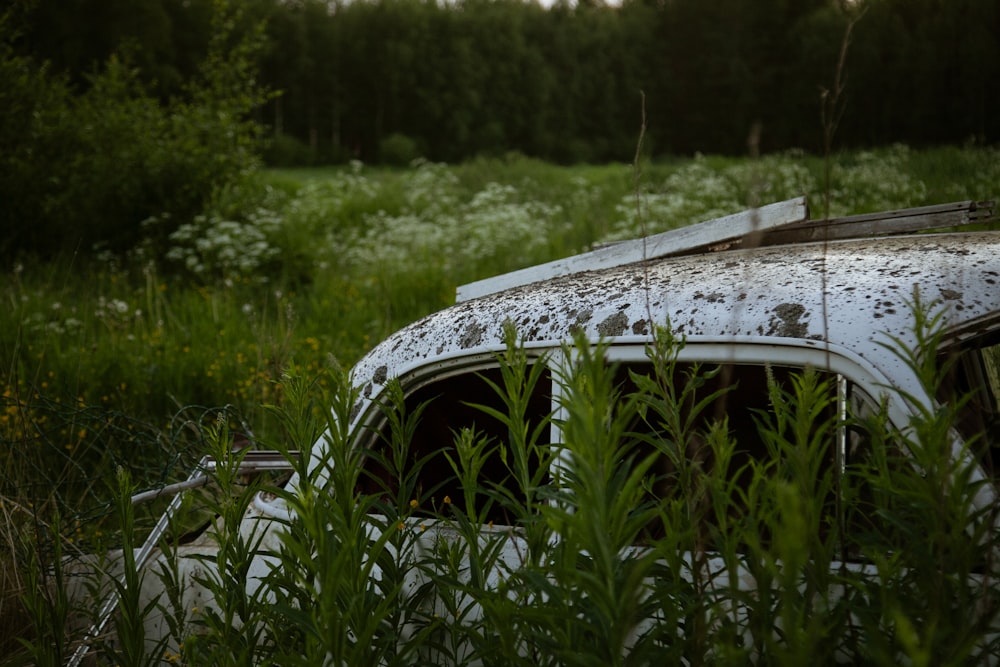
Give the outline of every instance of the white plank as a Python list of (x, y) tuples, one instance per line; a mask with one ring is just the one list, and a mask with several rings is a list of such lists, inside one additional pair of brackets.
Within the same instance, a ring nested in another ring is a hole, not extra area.
[(460, 286), (457, 290), (456, 300), (460, 302), (502, 291), (514, 287), (583, 271), (603, 269), (670, 255), (736, 239), (749, 234), (808, 220), (808, 209), (804, 196), (790, 200), (776, 203), (646, 237), (627, 241), (551, 262), (530, 267)]

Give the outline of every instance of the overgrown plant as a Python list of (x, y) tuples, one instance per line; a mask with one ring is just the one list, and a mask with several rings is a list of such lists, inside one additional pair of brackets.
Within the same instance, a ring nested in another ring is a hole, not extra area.
[(746, 543), (745, 567), (755, 582), (754, 592), (737, 596), (747, 609), (748, 625), (756, 653), (770, 664), (795, 666), (818, 656), (834, 656), (845, 638), (846, 615), (836, 593), (842, 584), (836, 564), (841, 527), (836, 518), (840, 508), (839, 472), (832, 451), (845, 425), (837, 409), (837, 390), (835, 378), (822, 376), (811, 368), (790, 378), (790, 387), (783, 387), (772, 380), (769, 384), (771, 412), (760, 415), (758, 429), (766, 446), (766, 459), (751, 462), (754, 477), (747, 494), (749, 521), (745, 522), (743, 539)]
[(738, 488), (727, 485), (733, 445), (724, 423), (704, 422), (709, 405), (721, 398), (724, 389), (707, 393), (699, 391), (705, 381), (716, 376), (719, 369), (681, 366), (677, 360), (684, 341), (671, 331), (669, 325), (657, 328), (647, 354), (652, 372), (648, 375), (631, 373), (640, 420), (646, 427), (645, 432), (636, 436), (661, 460), (654, 470), (663, 471), (646, 482), (647, 490), (665, 489), (666, 493), (647, 493), (655, 518), (650, 527), (659, 538), (651, 541), (651, 549), (658, 559), (657, 577), (669, 586), (653, 587), (651, 597), (657, 601), (660, 624), (647, 638), (653, 645), (699, 665), (717, 652), (709, 643), (710, 626), (720, 587), (717, 556), (723, 555), (727, 567), (735, 566), (733, 551), (725, 549), (726, 534), (712, 533), (711, 525), (723, 526)]
[(193, 632), (183, 638), (183, 655), (191, 664), (247, 665), (265, 655), (272, 641), (265, 633), (266, 589), (260, 585), (263, 574), (261, 570), (262, 544), (268, 527), (262, 521), (246, 520), (253, 498), (259, 487), (258, 479), (244, 480), (240, 468), (249, 449), (235, 449), (225, 414), (220, 414), (215, 426), (209, 432), (208, 443), (215, 464), (211, 476), (218, 493), (206, 495), (207, 508), (215, 516), (209, 529), (214, 548), (209, 553), (187, 556), (202, 562), (202, 566), (192, 576), (190, 584), (203, 589), (208, 594), (204, 604), (194, 615)]
[(997, 506), (986, 501), (992, 481), (979, 475), (986, 434), (982, 432), (960, 442), (956, 429), (970, 407), (971, 393), (954, 395), (947, 385), (954, 382), (953, 370), (959, 361), (954, 355), (939, 356), (944, 348), (948, 311), (941, 302), (925, 301), (917, 290), (908, 305), (914, 316), (915, 345), (911, 346), (891, 334), (884, 345), (918, 376), (926, 396), (949, 399), (930, 405), (910, 393), (903, 396), (916, 412), (902, 431), (884, 428), (886, 419), (878, 414), (868, 416), (867, 434), (872, 438), (874, 459), (869, 467), (855, 471), (857, 485), (870, 487), (869, 497), (859, 499), (871, 503), (874, 515), (856, 545), (871, 560), (878, 575), (854, 582), (866, 599), (851, 611), (864, 623), (872, 659), (882, 662), (906, 660), (915, 665), (987, 663), (998, 659), (996, 623), (1000, 604), (1000, 591), (997, 586), (996, 539)]
[[(547, 355), (531, 358), (520, 343), (515, 325), (507, 321), (504, 327), (505, 349), (497, 355), (500, 371), (499, 384), (484, 375), (480, 379), (493, 391), (502, 409), (482, 404), (471, 405), (500, 424), (507, 437), (495, 442), (468, 428), (455, 433), (454, 452), (444, 452), (463, 500), (457, 503), (448, 498), (440, 519), (446, 528), (457, 531), (459, 540), (437, 539), (434, 555), (424, 565), (442, 610), (441, 653), (452, 664), (516, 664), (518, 660), (527, 660), (529, 642), (517, 620), (522, 607), (533, 603), (531, 591), (519, 588), (515, 574), (527, 567), (541, 568), (547, 563), (553, 532), (540, 510), (551, 501), (552, 463), (558, 451), (549, 445), (548, 435), (552, 418), (533, 419), (529, 416), (531, 399), (545, 374)], [(503, 470), (504, 483), (483, 480), (483, 472), (498, 468)], [(503, 516), (503, 525), (494, 526), (489, 516)]]
[(541, 664), (622, 665), (643, 657), (629, 654), (637, 631), (650, 613), (645, 604), (647, 580), (655, 561), (654, 553), (632, 550), (656, 509), (643, 502), (644, 487), (656, 455), (641, 456), (636, 440), (628, 437), (628, 428), (636, 412), (635, 398), (623, 398), (614, 382), (614, 366), (605, 363), (603, 346), (590, 347), (581, 335), (575, 346), (563, 349), (569, 365), (559, 379), (561, 390), (557, 423), (563, 434), (554, 471), (555, 495), (553, 504), (539, 508), (557, 537), (540, 565), (518, 571), (517, 582), (531, 589), (531, 604), (522, 610), (520, 628)]
[[(75, 96), (67, 81), (46, 67), (18, 55), (11, 46), (19, 37), (7, 12), (0, 16), (0, 78), (19, 123), (13, 133), (5, 133), (5, 156), (0, 161), (0, 190), (7, 205), (0, 212), (8, 237), (0, 242), (0, 256), (7, 258), (36, 254), (44, 256), (73, 255), (96, 244), (123, 252), (157, 232), (161, 239), (172, 230), (169, 226), (190, 219), (204, 209), (216, 189), (238, 182), (258, 164), (255, 152), (260, 128), (249, 116), (266, 98), (256, 78), (254, 60), (263, 47), (262, 27), (239, 34), (236, 29), (243, 9), (235, 3), (216, 2), (208, 54), (185, 93), (164, 104), (145, 88), (138, 71), (123, 57), (113, 56), (90, 78), (87, 91)], [(140, 227), (141, 221), (155, 215), (165, 224), (156, 230)]]
[[(276, 642), (273, 660), (280, 664), (295, 665), (335, 664), (374, 665), (407, 664), (419, 630), (415, 627), (416, 604), (406, 604), (411, 599), (404, 588), (410, 567), (413, 529), (397, 511), (398, 505), (377, 495), (361, 495), (358, 490), (365, 450), (358, 448), (349, 427), (352, 410), (360, 395), (344, 374), (338, 374), (329, 397), (331, 409), (323, 422), (322, 451), (303, 459), (289, 488), (279, 491), (292, 513), (280, 536), (280, 545), (272, 555), (277, 559), (265, 583), (272, 596), (268, 621)], [(299, 384), (291, 383), (290, 405), (301, 405), (310, 398)], [(306, 453), (313, 443), (305, 440), (295, 443)], [(311, 427), (296, 433), (312, 432), (320, 422), (311, 422)], [(405, 428), (405, 416), (400, 423)]]
[[(59, 532), (61, 523), (57, 513), (47, 525), (36, 516), (34, 540), (25, 545), (28, 557), (24, 592), (19, 601), (29, 618), (29, 630), (32, 635), (18, 639), (25, 650), (27, 660), (40, 667), (64, 665), (67, 654), (66, 638), (69, 634), (69, 620), (71, 613), (71, 605), (67, 592), (67, 583), (63, 566), (62, 538)], [(51, 545), (51, 552), (44, 551), (45, 547)]]
[(103, 600), (104, 580), (111, 579), (110, 588), (114, 596), (116, 611), (113, 617), (113, 641), (103, 643), (102, 652), (107, 660), (122, 667), (137, 667), (158, 664), (168, 637), (152, 638), (147, 643), (146, 621), (157, 609), (160, 602), (158, 597), (143, 596), (143, 580), (147, 572), (140, 569), (136, 559), (135, 528), (135, 518), (132, 496), (137, 488), (126, 468), (118, 467), (117, 472), (116, 507), (122, 538), (120, 562), (114, 562), (111, 572), (100, 566), (96, 573), (95, 586), (91, 587), (92, 599)]
[[(326, 451), (287, 497), (295, 511), (272, 573), (284, 636), (300, 638), (283, 646), (282, 660), (339, 656), (353, 664), (426, 660), (447, 664), (641, 664), (669, 656), (695, 664), (799, 664), (806, 658), (829, 664), (843, 658), (883, 664), (963, 661), (992, 650), (987, 634), (993, 618), (993, 583), (982, 567), (989, 562), (991, 511), (975, 509), (971, 464), (955, 458), (948, 432), (956, 408), (945, 406), (918, 416), (905, 432), (894, 430), (880, 410), (861, 416), (841, 412), (838, 382), (814, 370), (769, 379), (771, 409), (758, 415), (754, 437), (765, 446), (749, 458), (747, 435), (712, 414), (729, 400), (725, 389), (715, 389), (721, 371), (678, 362), (684, 342), (662, 328), (649, 351), (649, 374), (631, 372), (627, 390), (615, 365), (606, 363), (603, 347), (582, 342), (561, 351), (568, 364), (557, 373), (559, 445), (545, 443), (545, 425), (526, 420), (523, 404), (547, 363), (530, 363), (511, 328), (506, 352), (499, 356), (505, 409), (480, 407), (507, 427), (508, 441), (496, 442), (464, 429), (444, 449), (452, 474), (430, 489), (419, 483), (427, 458), (415, 460), (406, 447), (424, 407), (407, 415), (401, 387), (392, 383), (382, 406), (390, 436), (385, 449), (362, 449), (344, 425), (358, 395), (333, 400), (336, 418), (327, 424)], [(915, 303), (921, 349), (898, 349), (928, 382), (941, 382), (941, 368), (924, 360), (940, 344), (939, 320)], [(868, 441), (872, 455), (843, 470), (833, 465), (833, 444), (849, 430)], [(483, 481), (482, 470), (500, 461), (515, 482), (510, 487)], [(383, 468), (391, 480), (371, 494), (359, 493), (363, 476)], [(511, 514), (512, 526), (492, 532), (485, 518), (500, 505)], [(873, 501), (878, 506), (865, 525), (855, 519)], [(445, 488), (460, 488), (461, 498), (441, 497)], [(845, 567), (846, 558), (869, 565)]]
[[(509, 325), (497, 375), (482, 375), (498, 400), (477, 410), (500, 425), (491, 438), (477, 428), (461, 429), (439, 443), (413, 443), (431, 404), (410, 404), (405, 386), (390, 379), (360, 431), (351, 420), (364, 398), (344, 373), (331, 375), (331, 390), (290, 376), (284, 383), (285, 407), (275, 411), (286, 433), (278, 444), (296, 470), (288, 486), (269, 490), (283, 497), (289, 517), (260, 524), (248, 510), (259, 485), (242, 486), (238, 474), (241, 452), (233, 452), (223, 424), (212, 431), (219, 496), (212, 501), (215, 545), (195, 580), (212, 602), (192, 616), (183, 608), (170, 632), (183, 648), (167, 658), (192, 664), (346, 664), (629, 665), (663, 661), (726, 665), (858, 662), (873, 664), (958, 664), (996, 659), (995, 508), (982, 502), (989, 481), (977, 477), (977, 439), (959, 445), (953, 431), (968, 398), (931, 405), (917, 395), (902, 396), (916, 414), (907, 424), (893, 424), (876, 397), (855, 396), (841, 378), (817, 369), (761, 368), (768, 391), (767, 409), (751, 415), (741, 412), (727, 366), (707, 367), (683, 361), (685, 341), (666, 327), (656, 330), (644, 364), (625, 367), (607, 361), (607, 345), (581, 339), (552, 356), (526, 351)], [(940, 396), (955, 362), (935, 355), (945, 345), (945, 309), (913, 299), (916, 344), (889, 337), (885, 344), (920, 377), (928, 396)], [(124, 578), (115, 641), (100, 650), (127, 665), (157, 660), (133, 649), (154, 646), (141, 635), (151, 607), (136, 597), (138, 573)], [(25, 599), (43, 633), (62, 629), (59, 600)], [(528, 405), (548, 381), (556, 398), (554, 411), (540, 419)], [(187, 604), (170, 589), (161, 598), (165, 610)], [(163, 585), (182, 586), (176, 573)]]

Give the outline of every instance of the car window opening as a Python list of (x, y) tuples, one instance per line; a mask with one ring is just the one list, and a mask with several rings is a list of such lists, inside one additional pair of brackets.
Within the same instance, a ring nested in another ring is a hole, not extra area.
[[(463, 489), (447, 456), (458, 464), (459, 459), (455, 447), (455, 439), (464, 428), (473, 431), (478, 439), (488, 439), (488, 448), (506, 447), (509, 439), (507, 426), (476, 406), (487, 406), (503, 413), (507, 409), (502, 400), (484, 378), (501, 387), (503, 383), (500, 368), (494, 367), (451, 376), (423, 385), (406, 396), (405, 405), (408, 414), (426, 403), (409, 444), (404, 470), (409, 471), (426, 457), (420, 467), (417, 480), (414, 514), (418, 516), (449, 516), (444, 498), (455, 504), (463, 498)], [(480, 513), (489, 506), (484, 520), (497, 525), (512, 525), (513, 519), (510, 512), (499, 503), (490, 502), (486, 491), (503, 486), (515, 499), (521, 496), (498, 449), (494, 449), (483, 466), (478, 481), (476, 512)], [(374, 458), (368, 457), (359, 484), (361, 494), (396, 495), (399, 486)], [(536, 385), (526, 415), (531, 429), (548, 417), (551, 412), (552, 379), (547, 371)], [(387, 425), (383, 425), (374, 446), (387, 453), (390, 439)]]
[[(457, 462), (454, 439), (461, 430), (470, 429), (493, 445), (507, 446), (507, 426), (476, 406), (481, 404), (503, 412), (505, 404), (484, 378), (502, 387), (501, 369), (494, 367), (447, 376), (420, 386), (405, 397), (407, 413), (426, 403), (407, 450), (406, 471), (423, 459), (415, 490), (413, 515), (422, 517), (449, 516), (446, 497), (454, 504), (465, 496), (447, 455)], [(821, 501), (820, 539), (825, 541), (834, 531), (846, 560), (865, 560), (861, 543), (874, 533), (891, 540), (878, 519), (878, 490), (872, 486), (870, 473), (884, 460), (874, 455), (863, 417), (879, 413), (878, 402), (844, 377), (822, 372), (820, 380), (828, 390), (826, 407), (816, 424), (837, 424), (821, 446), (822, 468), (833, 476), (830, 491)], [(683, 455), (707, 474), (713, 474), (716, 461), (705, 437), (713, 424), (724, 422), (737, 447), (724, 475), (736, 475), (728, 480), (746, 493), (757, 469), (779, 471), (760, 425), (774, 416), (769, 381), (790, 392), (794, 375), (804, 372), (803, 368), (725, 363), (713, 376), (700, 375), (700, 385), (687, 406), (714, 394), (696, 417)], [(482, 468), (478, 484), (476, 512), (484, 513), (484, 522), (507, 526), (516, 523), (509, 508), (491, 500), (486, 490), (501, 488), (516, 498), (521, 495), (496, 449)], [(684, 490), (677, 487), (678, 471), (669, 457), (661, 454), (649, 474), (644, 496), (636, 507), (676, 500)], [(653, 452), (654, 443), (669, 440), (650, 410), (645, 419), (636, 418), (627, 430), (636, 447), (628, 454), (638, 462)], [(392, 498), (398, 493), (398, 485), (374, 457), (368, 457), (359, 484), (359, 493)], [(545, 371), (531, 398), (527, 415), (531, 429), (551, 417), (555, 406), (551, 371)], [(650, 376), (653, 372), (649, 362), (629, 362), (618, 365), (615, 380), (623, 397), (639, 390), (629, 373)], [(663, 524), (654, 520), (647, 526), (637, 542), (645, 544), (663, 536)], [(386, 453), (390, 437), (388, 425), (382, 425), (372, 445)], [(677, 391), (693, 369), (691, 364), (679, 364), (673, 379)], [(722, 521), (745, 521), (747, 510), (734, 503)], [(705, 512), (706, 531), (723, 529), (715, 512)], [(902, 455), (895, 448), (886, 455), (891, 465), (898, 465)], [(997, 376), (997, 364), (983, 372)]]
[(938, 366), (944, 373), (944, 378), (938, 388), (938, 401), (956, 406), (957, 411), (955, 428), (971, 446), (981, 464), (991, 478), (997, 480), (1000, 473), (1000, 385), (1000, 331), (968, 341), (960, 348), (949, 350), (939, 356)]
[[(775, 383), (786, 392), (791, 391), (793, 375), (804, 373), (802, 368), (726, 364), (712, 377), (704, 378), (686, 408), (709, 396), (715, 396), (695, 417), (683, 456), (705, 477), (720, 473), (727, 482), (734, 482), (743, 494), (747, 493), (756, 470), (766, 470), (768, 475), (783, 474), (761, 429), (762, 423), (775, 415), (768, 383)], [(869, 472), (876, 463), (872, 453), (872, 440), (859, 417), (877, 415), (878, 405), (869, 395), (841, 376), (821, 372), (819, 380), (827, 390), (827, 404), (815, 424), (832, 426), (829, 436), (823, 439), (817, 454), (822, 457), (821, 474), (830, 473), (830, 490), (821, 501), (822, 514), (819, 519), (818, 538), (824, 542), (832, 536), (837, 538), (841, 556), (848, 560), (864, 560), (859, 540), (875, 531), (883, 531), (874, 512), (877, 491), (872, 488)], [(671, 458), (661, 454), (653, 468), (643, 503), (661, 503), (682, 498), (684, 493), (701, 493), (697, 490), (678, 488), (679, 472)], [(632, 431), (640, 442), (633, 460), (642, 460), (653, 451), (648, 439), (660, 440), (670, 447), (669, 439), (655, 417), (634, 420)], [(706, 437), (713, 424), (723, 424), (737, 445), (725, 471), (714, 470), (717, 462)], [(720, 516), (706, 506), (692, 508), (701, 524), (698, 528), (706, 535), (731, 529), (720, 524)], [(618, 378), (624, 396), (636, 388), (629, 376), (629, 372), (649, 375), (652, 371), (648, 364), (630, 363), (621, 365)], [(650, 543), (662, 537), (665, 529), (661, 520), (653, 520), (639, 537), (639, 543)], [(721, 518), (725, 523), (748, 520), (746, 507), (737, 502), (732, 504)], [(674, 383), (679, 386), (693, 369), (680, 364), (674, 375)], [(766, 526), (758, 526), (759, 536), (765, 544), (771, 539)], [(849, 508), (843, 501), (846, 493), (852, 500)], [(894, 449), (889, 460), (899, 462)]]
[[(790, 386), (789, 375), (802, 370), (756, 365), (724, 364), (709, 376), (685, 364), (679, 364), (674, 374), (675, 395), (680, 395), (681, 385), (697, 372), (699, 387), (680, 410), (689, 412), (681, 417), (687, 419), (694, 404), (712, 397), (694, 417), (683, 452), (673, 454), (684, 458), (682, 465), (687, 463), (703, 481), (713, 475), (736, 475), (734, 480), (743, 493), (747, 491), (756, 467), (769, 465), (772, 456), (759, 427), (759, 420), (773, 412), (768, 386), (769, 379), (787, 390)], [(704, 490), (682, 488), (681, 473), (672, 457), (662, 452), (650, 472), (653, 477), (647, 487), (646, 502), (659, 503), (677, 499), (684, 493), (702, 495)], [(632, 432), (642, 440), (636, 460), (641, 460), (653, 452), (653, 444), (647, 441), (650, 437), (664, 449), (677, 448), (672, 443), (672, 435), (662, 431), (662, 426), (652, 414), (643, 419), (635, 419)], [(714, 425), (724, 424), (730, 437), (736, 441), (736, 449), (725, 471), (715, 470), (719, 464), (706, 437)], [(649, 375), (653, 372), (649, 364), (631, 363), (621, 365), (618, 378), (625, 396), (636, 389), (629, 373)], [(703, 525), (698, 529), (709, 532), (719, 527), (719, 517), (706, 506), (691, 508)], [(653, 541), (663, 536), (664, 528), (661, 522), (653, 520), (640, 538), (641, 542)], [(739, 521), (746, 512), (745, 508), (735, 505), (730, 508), (728, 520)], [(834, 442), (824, 455), (832, 462), (834, 457)], [(831, 400), (828, 410), (831, 417), (837, 403)]]

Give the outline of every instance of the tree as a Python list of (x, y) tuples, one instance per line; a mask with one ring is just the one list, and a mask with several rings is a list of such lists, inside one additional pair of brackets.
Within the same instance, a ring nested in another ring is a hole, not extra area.
[(142, 221), (153, 217), (179, 224), (202, 210), (216, 189), (241, 177), (254, 164), (256, 127), (248, 115), (263, 98), (251, 64), (257, 48), (255, 33), (235, 34), (242, 15), (221, 5), (213, 23), (213, 37), (197, 79), (187, 84), (183, 95), (165, 105), (148, 92), (135, 67), (113, 55), (99, 72), (87, 78), (83, 93), (73, 94), (64, 77), (26, 57), (15, 54), (11, 43), (18, 37), (6, 19), (0, 27), (0, 103), (17, 119), (12, 131), (4, 131), (0, 172), (0, 195), (6, 204), (0, 211), (3, 228), (9, 231), (0, 250), (5, 256), (21, 252), (48, 254), (101, 244), (123, 251), (139, 240)]

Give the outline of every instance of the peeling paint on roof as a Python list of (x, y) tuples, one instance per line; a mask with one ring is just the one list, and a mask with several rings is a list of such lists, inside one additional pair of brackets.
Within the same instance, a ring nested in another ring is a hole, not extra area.
[(620, 336), (624, 334), (628, 326), (629, 322), (628, 317), (622, 312), (617, 312), (610, 315), (596, 327), (598, 334), (603, 337), (607, 337)]
[(802, 320), (810, 318), (804, 306), (798, 303), (781, 303), (772, 309), (773, 316), (770, 321), (766, 335), (795, 338), (808, 338), (808, 324)]

